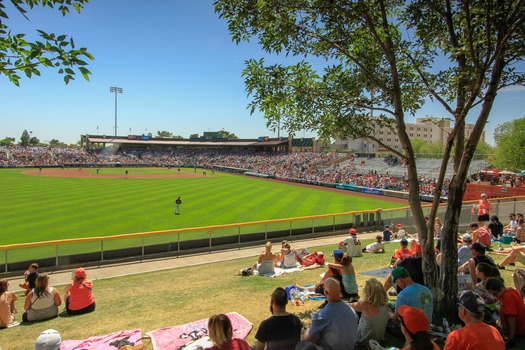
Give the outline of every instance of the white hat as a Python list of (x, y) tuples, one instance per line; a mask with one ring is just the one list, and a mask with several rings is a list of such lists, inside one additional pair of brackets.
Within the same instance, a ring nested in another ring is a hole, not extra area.
[(468, 233), (466, 233), (462, 235), (462, 241), (471, 243), (473, 239), (472, 240), (472, 236)]
[(35, 346), (34, 350), (59, 350), (61, 342), (61, 337), (59, 332), (53, 329), (49, 329), (44, 331), (40, 334), (36, 340)]

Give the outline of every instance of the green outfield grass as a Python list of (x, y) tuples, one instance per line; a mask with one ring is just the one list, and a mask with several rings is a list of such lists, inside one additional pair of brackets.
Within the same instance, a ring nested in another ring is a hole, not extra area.
[[(82, 237), (94, 237), (141, 232), (276, 219), (381, 208), (400, 207), (396, 204), (381, 200), (358, 197), (349, 192), (334, 193), (314, 188), (307, 188), (244, 176), (237, 176), (221, 173), (206, 177), (162, 179), (135, 179), (129, 178), (97, 179), (95, 169), (90, 169), (93, 178), (60, 178), (22, 175), (22, 169), (1, 169), (0, 174), (0, 190), (3, 196), (0, 217), (3, 233), (0, 237), (0, 245)], [(161, 173), (176, 173), (177, 169), (139, 169), (129, 168), (130, 174)], [(180, 215), (174, 216), (175, 198), (180, 195), (183, 201)], [(124, 174), (124, 168), (104, 169), (100, 173)], [(182, 169), (192, 173), (195, 169)], [(71, 168), (63, 171), (77, 171)]]

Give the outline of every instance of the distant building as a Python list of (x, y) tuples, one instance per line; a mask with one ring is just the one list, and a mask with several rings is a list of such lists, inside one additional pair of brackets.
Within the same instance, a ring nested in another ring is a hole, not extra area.
[[(407, 131), (409, 138), (413, 139), (417, 138), (430, 143), (438, 141), (445, 142), (448, 135), (452, 130), (451, 123), (449, 119), (429, 117), (427, 118), (417, 118), (415, 123), (406, 123)], [(369, 153), (382, 152), (388, 152), (389, 150), (381, 146), (376, 142), (360, 138), (358, 139), (336, 140), (335, 144), (346, 143), (346, 149), (352, 151)], [(377, 139), (386, 145), (400, 152), (403, 152), (397, 133), (384, 127), (380, 127), (376, 125), (374, 133)], [(474, 127), (474, 124), (466, 124), (466, 137), (469, 137)], [(485, 141), (485, 133), (483, 132), (480, 141)]]

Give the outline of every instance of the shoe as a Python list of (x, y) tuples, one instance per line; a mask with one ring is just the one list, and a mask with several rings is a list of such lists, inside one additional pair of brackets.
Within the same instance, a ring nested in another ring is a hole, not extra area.
[(515, 263), (513, 262), (508, 264), (511, 266), (515, 266)]
[(499, 266), (501, 265), (497, 264), (498, 269), (503, 270), (505, 270), (505, 267), (503, 266)]

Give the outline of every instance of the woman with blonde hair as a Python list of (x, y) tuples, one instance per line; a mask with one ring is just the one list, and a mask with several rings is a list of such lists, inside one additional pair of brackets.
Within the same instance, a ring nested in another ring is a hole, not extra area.
[(15, 308), (15, 302), (18, 298), (15, 292), (8, 292), (9, 283), (7, 279), (2, 279), (0, 282), (0, 328), (6, 327), (14, 323), (15, 317), (14, 318)]
[(265, 245), (265, 250), (260, 255), (256, 264), (254, 264), (253, 268), (259, 271), (259, 274), (273, 274), (275, 270), (275, 266), (278, 258), (279, 257), (272, 252), (272, 244), (269, 240)]
[(388, 321), (390, 317), (387, 305), (388, 301), (388, 297), (386, 291), (381, 283), (376, 278), (372, 278), (367, 280), (363, 289), (363, 296), (361, 301), (352, 303), (350, 305), (356, 312), (361, 313), (357, 334), (357, 344), (368, 344), (369, 340), (374, 340), (380, 342), (385, 339), (386, 327)]
[(96, 306), (95, 300), (92, 292), (93, 288), (93, 284), (91, 280), (86, 279), (86, 271), (82, 268), (78, 268), (75, 273), (73, 281), (64, 288), (64, 297), (66, 305), (66, 312), (70, 315), (77, 315), (92, 312), (95, 310)]
[(45, 320), (58, 316), (58, 306), (60, 306), (62, 302), (59, 292), (56, 288), (48, 286), (49, 282), (49, 276), (43, 272), (36, 277), (35, 288), (27, 294), (24, 305), (25, 312), (22, 318), (24, 322), (29, 322)]
[(205, 349), (208, 350), (250, 350), (252, 349), (246, 341), (242, 339), (232, 339), (233, 334), (233, 330), (231, 322), (227, 315), (221, 314), (210, 316), (208, 323), (208, 333), (213, 346)]

